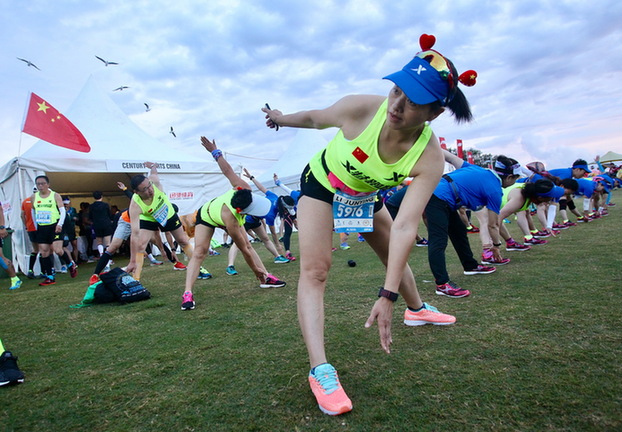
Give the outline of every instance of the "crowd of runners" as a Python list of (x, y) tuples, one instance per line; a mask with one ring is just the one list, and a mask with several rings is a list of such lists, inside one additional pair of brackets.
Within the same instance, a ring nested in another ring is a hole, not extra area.
[[(421, 51), (399, 71), (384, 77), (394, 84), (388, 96), (366, 95), (347, 95), (327, 108), (285, 114), (276, 109), (262, 108), (268, 128), (338, 128), (336, 135), (323, 150), (315, 155), (302, 173), (299, 190), (293, 191), (283, 186), (275, 173), (275, 184), (285, 191), (281, 196), (270, 191), (245, 169), (243, 174), (250, 183), (233, 170), (214, 141), (201, 136), (201, 145), (211, 154), (232, 188), (199, 207), (193, 215), (179, 215), (160, 184), (154, 164), (148, 164), (151, 173), (131, 178), (129, 206), (113, 234), (102, 233), (98, 246), (100, 261), (89, 281), (95, 284), (122, 240), (130, 239), (131, 253), (127, 271), (139, 280), (150, 242), (167, 251), (159, 236), (169, 234), (167, 257), (175, 267), (186, 271), (180, 309), (187, 311), (195, 309), (194, 286), (197, 279), (211, 279), (211, 274), (201, 265), (211, 249), (215, 229), (223, 229), (231, 239), (226, 274), (236, 276), (235, 257), (239, 250), (262, 288), (284, 287), (286, 283), (268, 271), (249, 240), (249, 233), (259, 238), (279, 265), (298, 260), (300, 267), (298, 282), (298, 319), (309, 357), (309, 383), (320, 409), (331, 416), (346, 413), (354, 408), (341, 383), (335, 367), (329, 362), (324, 343), (324, 297), (332, 261), (334, 235), (341, 235), (340, 248), (347, 249), (347, 234), (352, 233), (367, 244), (386, 267), (385, 280), (365, 324), (368, 328), (377, 322), (382, 350), (391, 353), (391, 325), (394, 306), (400, 295), (404, 300), (403, 323), (409, 326), (454, 324), (457, 318), (442, 312), (422, 299), (408, 262), (413, 246), (427, 247), (429, 265), (435, 280), (436, 294), (452, 298), (464, 298), (472, 292), (451, 279), (446, 266), (446, 250), (450, 240), (466, 275), (490, 274), (511, 261), (506, 252), (523, 252), (542, 246), (561, 231), (608, 215), (612, 190), (620, 185), (617, 167), (600, 165), (593, 173), (585, 159), (578, 159), (569, 167), (547, 169), (540, 161), (523, 165), (509, 155), (497, 155), (489, 169), (474, 165), (441, 148), (430, 124), (447, 110), (459, 124), (473, 120), (470, 106), (459, 85), (473, 86), (478, 76), (472, 69), (459, 74), (452, 62), (434, 49), (435, 37), (424, 34), (420, 39)], [(40, 265), (44, 277), (41, 286), (55, 283), (51, 254), (55, 251), (73, 278), (78, 273), (75, 261), (62, 247), (62, 228), (67, 216), (61, 197), (50, 189), (47, 177), (41, 176), (36, 179), (37, 192), (31, 198)], [(512, 239), (504, 224), (515, 219), (523, 234), (523, 239)], [(483, 249), (474, 254), (468, 237), (478, 233)], [(299, 251), (291, 251), (291, 234), (297, 228)], [(285, 230), (281, 245), (275, 222), (280, 217)], [(182, 251), (189, 260), (187, 268), (174, 256)], [(419, 231), (425, 223), (427, 239)]]

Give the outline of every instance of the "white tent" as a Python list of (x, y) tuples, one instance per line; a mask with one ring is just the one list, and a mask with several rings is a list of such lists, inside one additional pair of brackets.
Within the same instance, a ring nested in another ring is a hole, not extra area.
[(622, 154), (611, 151), (608, 151), (607, 153), (600, 157), (600, 162), (603, 163), (609, 163), (613, 162), (617, 164), (618, 164), (622, 163)]
[(283, 184), (293, 190), (299, 190), (299, 185), (300, 177), (305, 167), (315, 154), (327, 146), (328, 142), (319, 130), (311, 129), (299, 129), (296, 134), (293, 140), (278, 161), (273, 164), (266, 172), (260, 176), (260, 182), (268, 189), (272, 190), (278, 195), (283, 195), (283, 190), (275, 186), (273, 180), (273, 174), (276, 173)]
[(131, 177), (136, 174), (145, 174), (149, 171), (142, 164), (146, 161), (156, 162), (163, 187), (172, 202), (178, 205), (181, 214), (191, 213), (210, 199), (225, 192), (231, 186), (207, 152), (204, 161), (193, 155), (186, 155), (183, 151), (169, 144), (165, 144), (148, 135), (129, 119), (115, 103), (90, 78), (72, 105), (65, 114), (83, 134), (91, 146), (90, 153), (83, 153), (52, 145), (44, 141), (38, 141), (25, 153), (0, 167), (0, 199), (4, 208), (6, 224), (15, 230), (12, 238), (14, 263), (25, 269), (26, 256), (30, 251), (30, 245), (20, 217), (22, 201), (32, 194), (35, 176), (45, 174), (50, 178), (50, 185), (53, 190), (76, 199), (72, 203), (76, 208), (78, 199), (91, 202), (93, 190), (102, 190), (106, 201), (117, 204), (123, 209), (129, 202), (115, 184), (120, 181), (128, 185)]

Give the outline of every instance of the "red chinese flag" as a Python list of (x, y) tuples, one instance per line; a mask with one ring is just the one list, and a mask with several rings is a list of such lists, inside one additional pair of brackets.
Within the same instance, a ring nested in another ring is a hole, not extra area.
[(90, 152), (91, 148), (82, 133), (63, 115), (56, 109), (36, 94), (31, 93), (30, 100), (25, 122), (22, 131), (28, 134), (58, 146), (82, 152)]
[(364, 163), (369, 157), (360, 147), (356, 147), (356, 148), (352, 153), (352, 154), (360, 163)]
[(439, 137), (440, 145), (441, 148), (445, 150), (447, 150), (446, 141), (445, 143), (445, 138), (443, 137)]
[(471, 151), (467, 151), (467, 162), (470, 164), (474, 164), (474, 159)]
[(462, 140), (461, 139), (457, 139), (457, 156), (461, 158), (462, 159), (464, 159), (463, 146)]

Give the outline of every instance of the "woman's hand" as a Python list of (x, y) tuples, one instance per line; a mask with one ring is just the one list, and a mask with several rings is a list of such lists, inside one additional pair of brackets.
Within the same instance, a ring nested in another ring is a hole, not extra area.
[(279, 126), (277, 121), (278, 117), (283, 115), (282, 111), (276, 110), (272, 110), (265, 107), (261, 109), (266, 114), (265, 118), (267, 119), (266, 124), (267, 127), (275, 129), (276, 127), (277, 131)]
[(380, 297), (375, 303), (368, 319), (365, 324), (365, 328), (370, 328), (377, 319), (378, 323), (378, 326), (380, 337), (381, 346), (384, 351), (389, 354), (390, 352), (390, 346), (392, 342), (391, 327), (391, 323), (394, 303), (390, 300), (383, 297)]
[(201, 136), (201, 142), (204, 148), (211, 153), (213, 151), (217, 149), (216, 143), (215, 140), (211, 141), (205, 137), (203, 136)]
[(246, 168), (243, 168), (243, 175), (250, 179), (253, 177), (250, 173)]

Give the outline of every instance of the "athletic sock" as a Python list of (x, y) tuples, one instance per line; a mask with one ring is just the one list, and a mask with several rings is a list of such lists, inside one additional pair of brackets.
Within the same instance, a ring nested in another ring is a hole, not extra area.
[(408, 306), (407, 305), (408, 310), (410, 310), (412, 312), (418, 312), (422, 310), (423, 308), (424, 310), (424, 305), (422, 304), (423, 305), (419, 308), (415, 309), (416, 308), (412, 308)]
[(139, 281), (141, 276), (143, 266), (144, 262), (144, 253), (141, 252), (136, 254), (136, 268), (133, 273), (132, 276), (133, 276), (135, 280)]
[(63, 255), (60, 258), (63, 263), (68, 266), (71, 266), (72, 262), (72, 261), (68, 253), (65, 251)]
[(33, 271), (35, 263), (37, 259), (37, 253), (34, 252), (30, 254), (29, 265), (29, 271)]
[(106, 251), (103, 254), (98, 261), (94, 271), (94, 275), (95, 274), (99, 275), (103, 270), (106, 266), (112, 257), (113, 256)]

